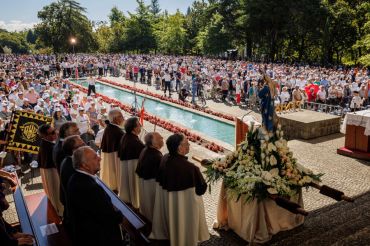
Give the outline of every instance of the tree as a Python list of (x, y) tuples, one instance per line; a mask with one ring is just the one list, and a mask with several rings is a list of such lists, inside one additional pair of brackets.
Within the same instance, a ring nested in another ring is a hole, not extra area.
[(226, 31), (226, 29), (224, 25), (223, 18), (220, 14), (214, 13), (211, 19), (209, 24), (206, 26), (204, 30), (199, 32), (197, 38), (197, 47), (201, 50), (203, 54), (212, 55), (216, 55), (220, 53), (225, 51), (230, 48), (230, 41), (231, 39), (229, 35)]
[(362, 11), (366, 13), (364, 15), (362, 18), (364, 19), (360, 25), (359, 23), (359, 32), (361, 33), (361, 37), (357, 41), (354, 47), (358, 52), (359, 56), (358, 62), (366, 66), (370, 67), (370, 3), (364, 3), (357, 7)]
[(160, 24), (162, 28), (157, 31), (157, 35), (159, 42), (158, 46), (162, 52), (169, 54), (183, 54), (184, 45), (186, 34), (186, 32), (183, 26), (185, 21), (184, 16), (178, 11), (173, 15), (163, 15)]
[(32, 30), (28, 30), (26, 36), (27, 43), (28, 42), (32, 44), (35, 44), (36, 42), (37, 37), (34, 31)]
[(197, 47), (197, 41), (196, 39), (199, 32), (199, 31), (207, 25), (208, 21), (206, 14), (207, 14), (207, 10), (208, 4), (203, 0), (201, 1), (194, 1), (187, 13), (185, 21), (184, 26), (186, 33), (186, 37), (184, 45), (184, 50), (185, 48), (186, 53), (195, 54), (201, 53), (200, 52), (200, 51)]
[[(103, 27), (103, 28), (99, 30), (103, 36), (101, 37), (100, 42), (100, 47), (104, 46), (103, 50), (107, 50), (107, 52), (111, 52), (116, 53), (125, 51), (124, 50), (125, 36), (124, 29), (127, 23), (127, 20), (122, 11), (120, 11), (117, 7), (113, 7), (109, 15), (110, 24), (110, 28)], [(108, 35), (104, 37), (104, 35)]]
[(125, 49), (129, 51), (134, 51), (143, 53), (147, 53), (156, 47), (156, 41), (154, 36), (153, 29), (150, 16), (149, 7), (145, 5), (142, 0), (137, 0), (138, 6), (136, 10), (136, 14), (129, 13), (129, 19), (127, 20), (127, 24), (124, 31), (125, 39)]
[(111, 29), (109, 26), (105, 25), (100, 25), (96, 30), (94, 33), (94, 37), (96, 41), (98, 44), (98, 51), (102, 53), (107, 53), (111, 51), (111, 44), (112, 34)]
[[(3, 52), (7, 51), (8, 53), (9, 49), (12, 53), (17, 53), (15, 54), (22, 53), (20, 54), (28, 53), (30, 48), (25, 38), (25, 37), (26, 36), (19, 32), (9, 32), (4, 30), (0, 30), (0, 48), (2, 48)], [(7, 47), (7, 49), (4, 48)]]
[(86, 16), (86, 9), (82, 7), (79, 3), (73, 0), (60, 0), (43, 7), (43, 9), (38, 12), (38, 17), (41, 21), (41, 23), (37, 24), (35, 31), (39, 37), (40, 41), (45, 45), (53, 48), (54, 53), (67, 52), (71, 52), (72, 47), (69, 41), (74, 36), (78, 41), (76, 45), (76, 50), (83, 52), (95, 50), (97, 46), (96, 42), (93, 37), (92, 25)]
[(327, 16), (323, 35), (323, 44), (322, 48), (323, 52), (322, 60), (323, 64), (334, 64), (334, 53), (336, 56), (336, 62), (340, 63), (344, 52), (354, 45), (356, 41), (357, 33), (356, 27), (353, 21), (355, 18), (355, 13), (348, 3), (343, 0), (328, 0), (330, 1), (324, 0), (323, 3), (327, 11)]
[(151, 3), (149, 9), (152, 15), (156, 17), (160, 14), (161, 11), (160, 6), (158, 0), (151, 0)]
[(108, 16), (108, 17), (110, 21), (111, 27), (116, 24), (123, 24), (125, 21), (125, 17), (123, 12), (119, 10), (115, 5), (111, 10), (109, 15)]

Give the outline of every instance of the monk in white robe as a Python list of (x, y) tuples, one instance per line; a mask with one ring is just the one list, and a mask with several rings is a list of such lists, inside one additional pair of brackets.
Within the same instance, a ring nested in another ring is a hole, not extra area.
[(139, 157), (141, 152), (145, 147), (141, 140), (138, 137), (141, 131), (141, 125), (137, 117), (133, 117), (128, 119), (125, 123), (125, 129), (126, 133), (121, 139), (119, 152), (118, 154), (121, 160), (117, 170), (119, 176), (117, 181), (118, 185), (118, 194), (122, 201), (126, 203), (131, 204), (134, 208), (139, 209), (139, 178), (136, 172), (137, 165)]
[(199, 242), (204, 241), (209, 239), (209, 234), (205, 216), (205, 212), (202, 195), (206, 192), (207, 185), (198, 167), (188, 161), (186, 155), (189, 151), (189, 143), (183, 134), (174, 134), (167, 139), (166, 144), (169, 151), (162, 159), (157, 177), (155, 204), (153, 213), (152, 232), (149, 238), (160, 240), (170, 240), (171, 246), (195, 246)]
[(109, 122), (106, 122), (107, 124), (106, 128), (105, 128), (101, 142), (101, 168), (100, 175), (102, 180), (111, 190), (118, 191), (118, 183), (117, 185), (118, 172), (117, 170), (120, 163), (120, 160), (118, 156), (118, 153), (120, 141), (124, 133), (120, 126), (124, 123), (124, 119), (121, 110), (117, 109), (112, 109), (108, 114)]
[(163, 137), (157, 132), (151, 132), (146, 135), (144, 139), (146, 147), (142, 151), (139, 157), (138, 163), (137, 167), (136, 172), (139, 177), (139, 201), (140, 213), (146, 217), (150, 221), (152, 221), (153, 215), (153, 211), (155, 199), (156, 185), (156, 177), (158, 172), (159, 166), (163, 156), (160, 150), (163, 146)]

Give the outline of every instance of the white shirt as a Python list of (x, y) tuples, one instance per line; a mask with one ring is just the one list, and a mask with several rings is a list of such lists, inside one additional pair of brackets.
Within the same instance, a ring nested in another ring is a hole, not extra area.
[(84, 106), (85, 111), (88, 111), (91, 106), (91, 103), (90, 102), (86, 102)]
[(76, 119), (76, 118), (78, 114), (78, 109), (70, 108), (69, 113), (70, 111), (70, 115), (72, 119)]
[(100, 146), (104, 132), (105, 128), (104, 128), (100, 130), (99, 130), (96, 135), (95, 140), (95, 144), (100, 147)]
[(305, 85), (306, 85), (306, 81), (304, 80), (297, 80), (296, 83), (296, 85), (298, 85), (300, 89), (304, 89)]
[(289, 101), (290, 97), (290, 96), (289, 92), (285, 91), (282, 91), (280, 95), (281, 103), (283, 104)]
[(354, 96), (352, 99), (350, 107), (352, 108), (356, 108), (356, 109), (360, 108), (361, 104), (362, 106), (363, 101), (360, 96)]
[(79, 113), (76, 118), (76, 122), (77, 124), (81, 134), (86, 133), (88, 131), (89, 127), (89, 119), (87, 115), (85, 114), (82, 115), (82, 117)]
[(325, 100), (326, 98), (326, 91), (325, 90), (323, 91), (319, 90), (317, 94), (318, 98), (321, 100)]
[(163, 79), (167, 82), (171, 80), (171, 78), (170, 74), (166, 73), (163, 77)]
[(93, 78), (88, 78), (87, 81), (88, 84), (91, 85), (95, 85), (95, 79)]
[(9, 99), (10, 100), (14, 100), (15, 101), (18, 97), (15, 93), (11, 93), (11, 95), (10, 93), (8, 97)]
[(19, 107), (22, 107), (24, 103), (24, 99), (20, 99), (18, 96), (15, 100), (15, 105)]

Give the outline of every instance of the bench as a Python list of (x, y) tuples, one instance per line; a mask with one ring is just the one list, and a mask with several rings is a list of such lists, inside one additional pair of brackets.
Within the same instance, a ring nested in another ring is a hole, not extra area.
[(97, 179), (98, 184), (102, 187), (111, 199), (114, 206), (123, 214), (124, 218), (124, 222), (122, 223), (122, 227), (125, 232), (127, 232), (130, 237), (135, 243), (135, 245), (146, 245), (150, 244), (150, 240), (144, 235), (150, 233), (150, 228), (148, 232), (149, 225), (136, 213), (126, 204), (111, 190), (106, 186), (104, 182), (99, 179)]
[[(23, 233), (34, 235), (36, 246), (65, 246), (72, 245), (70, 238), (62, 224), (60, 219), (51, 203), (44, 192), (39, 193), (26, 196), (24, 196), (18, 178), (17, 179), (18, 186), (13, 194), (16, 209), (18, 214), (20, 226)], [(131, 240), (135, 242), (135, 245), (148, 245), (150, 242), (146, 235), (150, 233), (150, 225), (141, 218), (111, 190), (99, 179), (97, 179), (98, 184), (102, 187), (109, 196), (113, 204), (124, 216), (124, 220), (122, 224), (122, 228), (129, 236)], [(57, 233), (46, 236), (43, 236), (40, 227), (54, 222), (58, 229)]]
[[(20, 225), (22, 232), (33, 235), (35, 239), (34, 245), (39, 246), (61, 246), (72, 245), (71, 241), (62, 224), (61, 225), (61, 220), (51, 203), (48, 199), (44, 192), (39, 193), (26, 196), (23, 195), (18, 178), (17, 177), (18, 186), (13, 194), (15, 206), (17, 211)], [(58, 232), (50, 235), (43, 236), (40, 227), (51, 223), (55, 223), (56, 227), (58, 228)]]

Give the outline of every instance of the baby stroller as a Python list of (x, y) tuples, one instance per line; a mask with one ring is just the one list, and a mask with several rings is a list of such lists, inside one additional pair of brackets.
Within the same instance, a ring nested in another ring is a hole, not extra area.
[(185, 102), (187, 97), (189, 96), (189, 92), (185, 87), (185, 85), (179, 92), (179, 100), (180, 100), (184, 102)]

